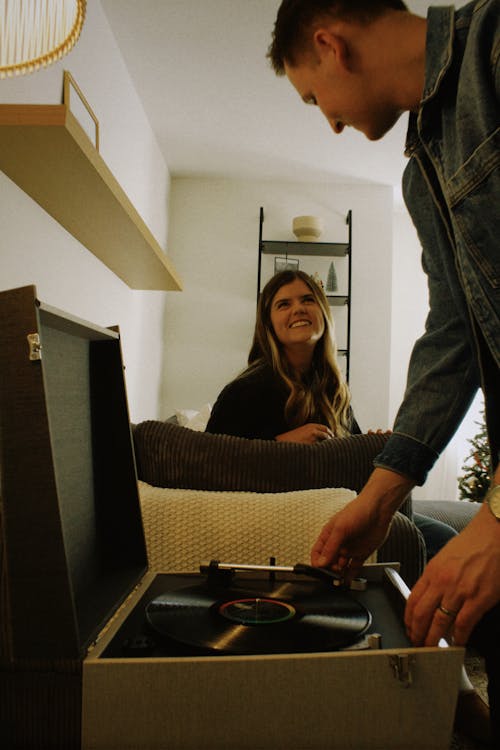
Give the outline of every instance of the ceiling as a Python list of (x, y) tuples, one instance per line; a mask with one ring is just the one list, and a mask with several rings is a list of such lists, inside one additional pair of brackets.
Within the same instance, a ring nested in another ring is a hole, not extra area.
[[(339, 136), (335, 136), (317, 108), (305, 106), (286, 79), (276, 77), (265, 57), (280, 0), (111, 0), (100, 0), (172, 176), (201, 176), (258, 179), (375, 183), (394, 186), (397, 199), (404, 163), (403, 151), (407, 117), (403, 117), (381, 141), (371, 142), (355, 130), (347, 129)], [(411, 10), (424, 16), (429, 5), (443, 4), (443, 0), (408, 0)]]

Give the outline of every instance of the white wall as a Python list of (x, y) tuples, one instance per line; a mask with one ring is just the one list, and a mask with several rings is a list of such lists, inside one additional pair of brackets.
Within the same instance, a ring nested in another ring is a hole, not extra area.
[[(255, 320), (259, 218), (259, 207), (265, 207), (264, 239), (295, 239), (291, 231), (292, 216), (303, 214), (321, 215), (326, 225), (322, 240), (347, 242), (346, 214), (352, 208), (353, 222), (353, 248), (351, 386), (356, 416), (363, 428), (387, 427), (389, 416), (392, 226), (392, 190), (386, 187), (182, 178), (172, 178), (170, 198), (169, 253), (184, 282), (184, 292), (178, 296), (170, 295), (167, 300), (163, 405), (165, 418), (180, 408), (198, 408), (206, 402), (212, 403), (223, 386), (245, 366)], [(327, 261), (323, 276), (326, 281)]]
[[(131, 417), (134, 421), (158, 416), (165, 317), (165, 293), (132, 291), (0, 171), (0, 290), (35, 283), (39, 298), (51, 305), (104, 326), (120, 324)], [(68, 69), (79, 84), (100, 122), (100, 153), (162, 247), (166, 247), (169, 174), (98, 0), (88, 3), (86, 21), (79, 41), (70, 54), (45, 70), (26, 76), (0, 81), (0, 103), (57, 104), (62, 101), (63, 70)]]
[[(421, 265), (421, 248), (416, 231), (405, 208), (401, 206), (394, 211), (394, 225), (392, 280), (393, 307), (391, 351), (390, 400), (390, 421), (393, 422), (404, 394), (409, 359), (415, 340), (423, 333), (428, 303), (427, 281)], [(436, 463), (423, 487), (415, 489), (412, 494), (417, 499), (458, 499), (458, 486), (457, 477), (462, 473), (462, 465), (471, 448), (467, 441), (479, 431), (475, 421), (480, 419), (480, 408), (483, 401), (479, 393), (462, 424), (446, 449)]]

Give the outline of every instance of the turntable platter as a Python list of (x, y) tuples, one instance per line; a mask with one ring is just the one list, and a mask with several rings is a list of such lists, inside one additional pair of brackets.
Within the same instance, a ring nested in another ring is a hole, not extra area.
[(252, 654), (329, 651), (345, 648), (358, 641), (371, 624), (371, 615), (365, 607), (353, 598), (349, 591), (318, 586), (302, 586), (286, 582), (270, 592), (260, 592), (253, 589), (233, 586), (223, 589), (206, 584), (184, 587), (164, 593), (151, 601), (146, 608), (146, 617), (149, 624), (157, 634), (184, 644), (220, 653), (237, 654)]

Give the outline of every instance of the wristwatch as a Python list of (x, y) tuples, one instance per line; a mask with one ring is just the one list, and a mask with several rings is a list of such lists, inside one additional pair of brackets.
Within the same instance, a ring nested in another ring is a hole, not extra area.
[(488, 490), (485, 497), (485, 501), (488, 505), (491, 512), (496, 519), (500, 522), (500, 485), (495, 485)]

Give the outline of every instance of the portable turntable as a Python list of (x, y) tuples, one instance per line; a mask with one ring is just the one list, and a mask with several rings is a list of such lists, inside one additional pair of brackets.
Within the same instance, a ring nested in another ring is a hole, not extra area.
[[(276, 566), (273, 560), (269, 566), (213, 562), (201, 568), (201, 576), (158, 576), (139, 603), (134, 612), (119, 630), (106, 652), (106, 656), (151, 656), (156, 657), (178, 655), (274, 654), (331, 651), (353, 648), (367, 648), (378, 642), (379, 635), (367, 635), (372, 623), (372, 614), (356, 595), (356, 588), (366, 590), (366, 582), (350, 591), (327, 570), (319, 570), (300, 563), (292, 567)], [(286, 578), (276, 576), (287, 573)]]
[(366, 566), (354, 588), (346, 589), (334, 576), (287, 560), (254, 569), (250, 560), (211, 562), (198, 573), (148, 571), (118, 333), (76, 319), (37, 301), (34, 286), (0, 293), (0, 433), (2, 484), (2, 572), (0, 650), (0, 743), (2, 747), (53, 748), (96, 750), (325, 750), (444, 750), (449, 747), (463, 648), (413, 648), (407, 639), (401, 615), (407, 590), (394, 565)]

